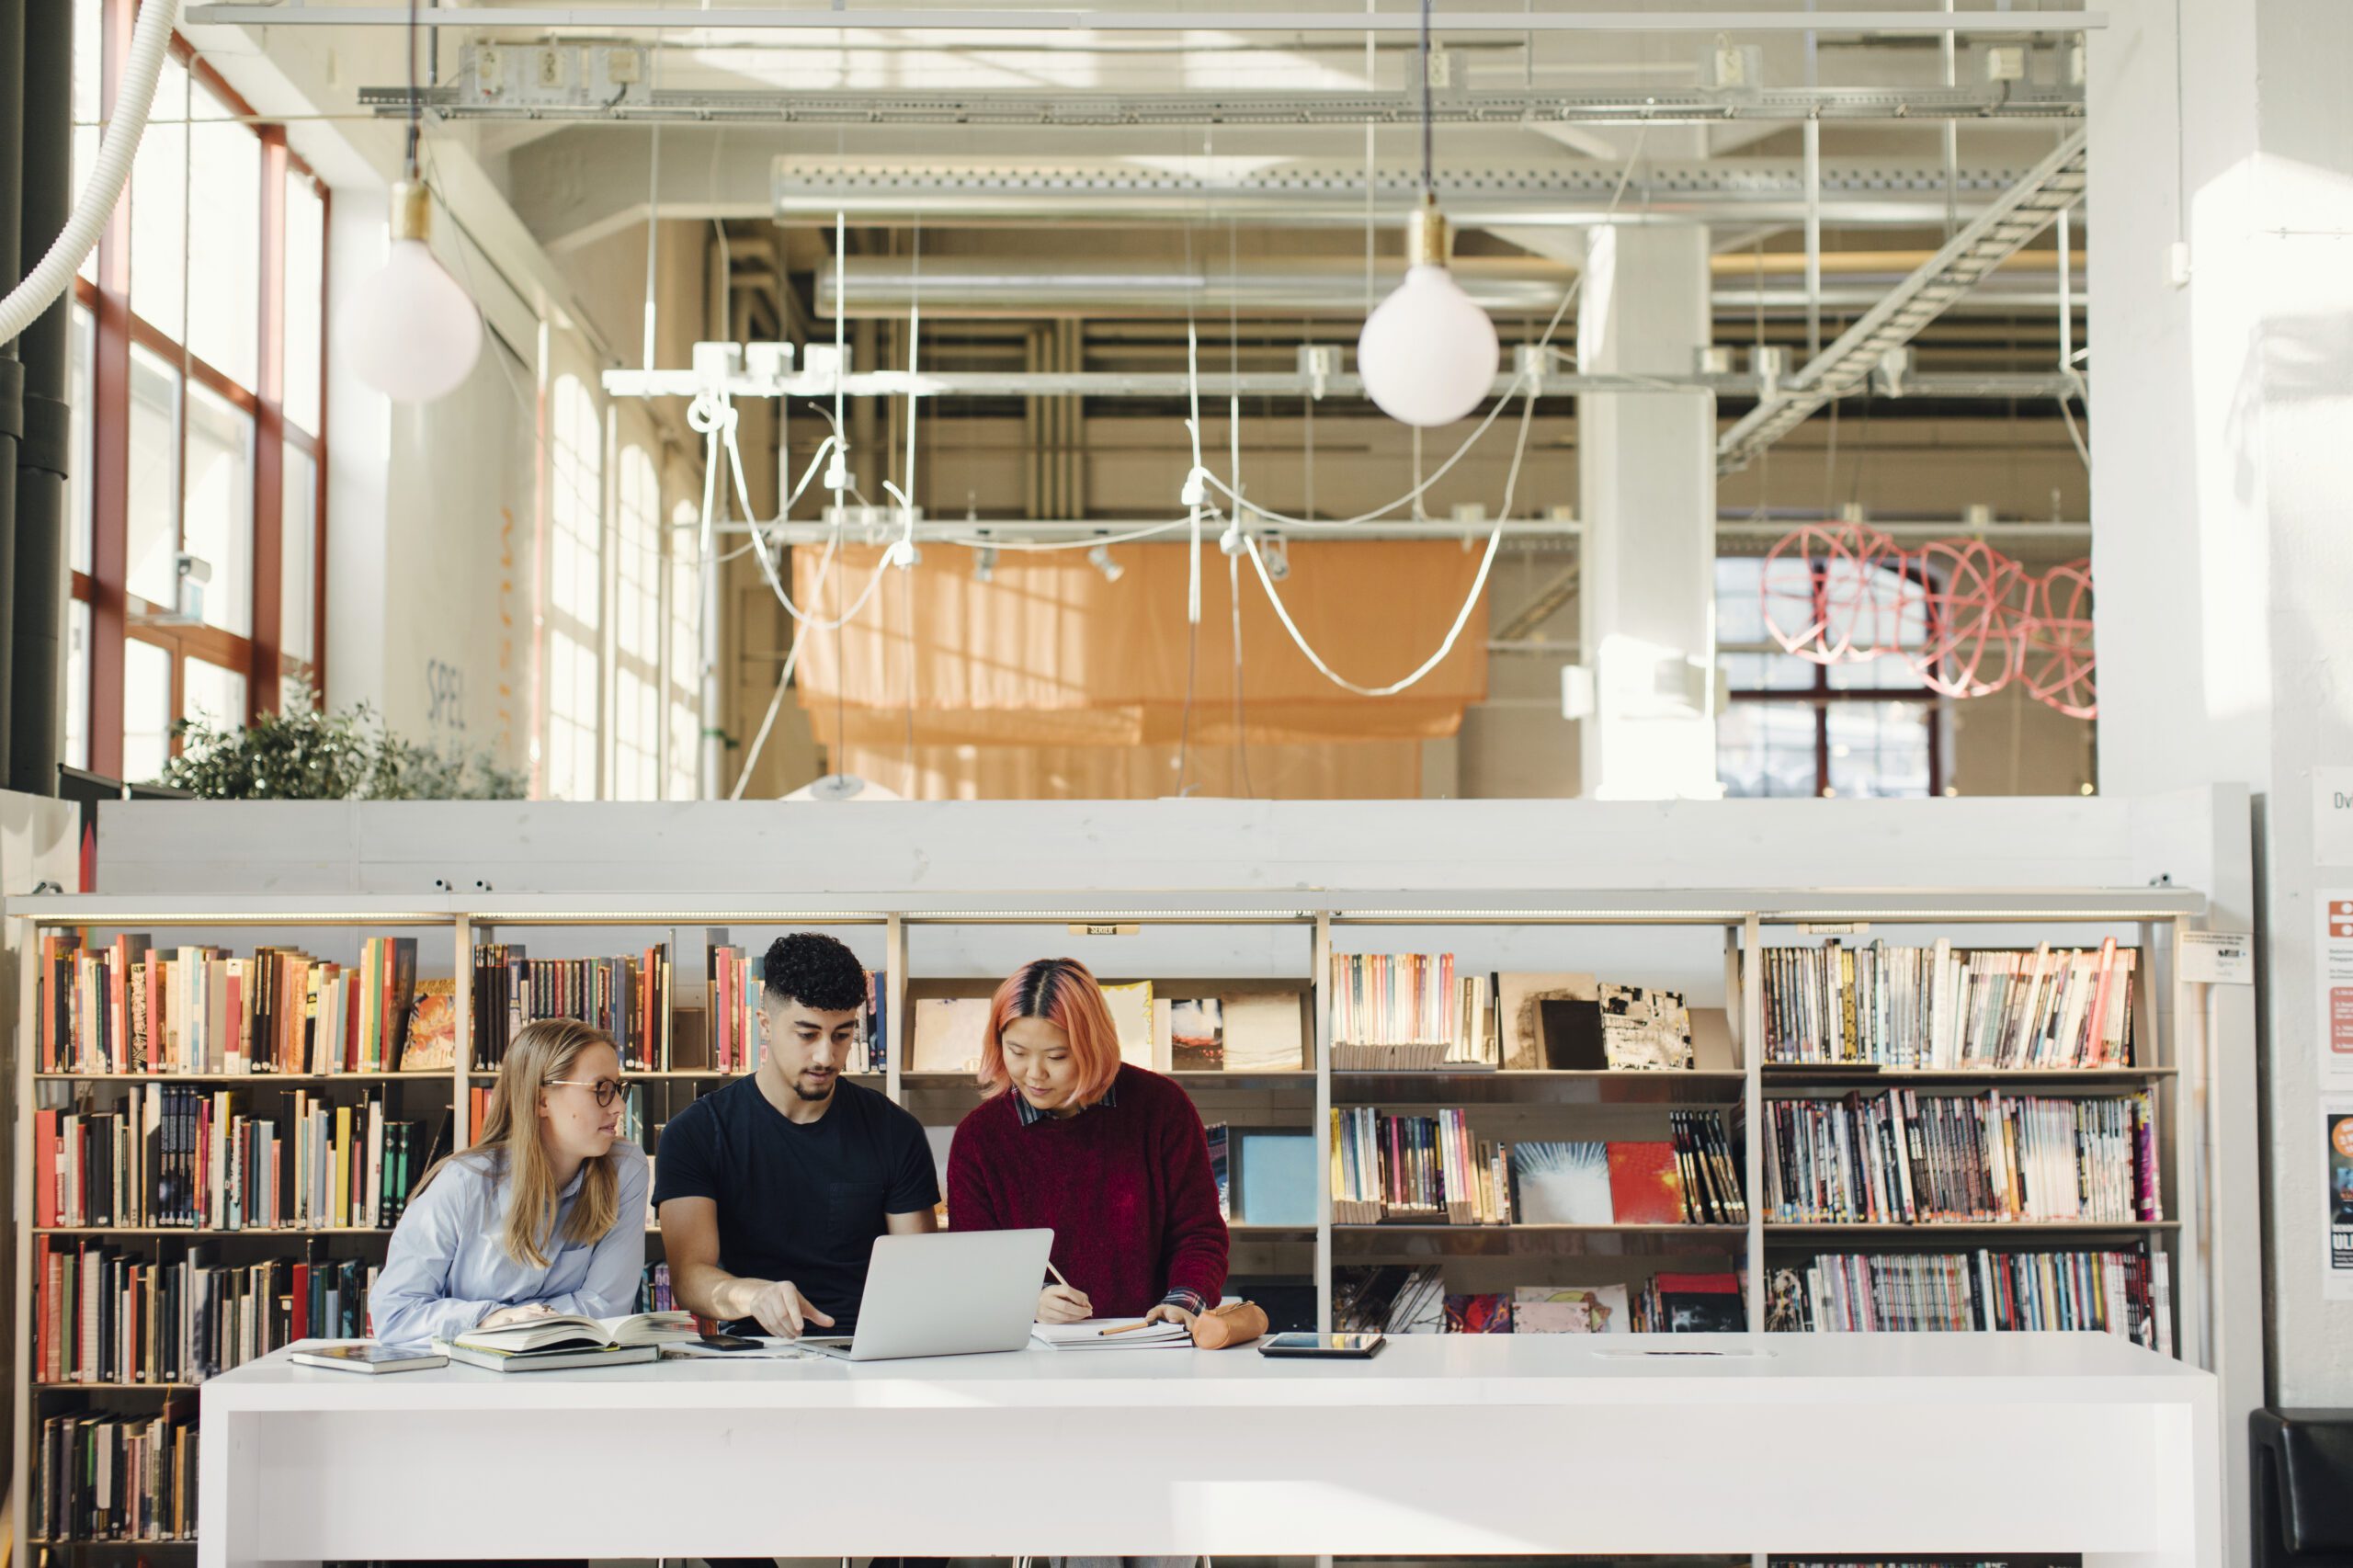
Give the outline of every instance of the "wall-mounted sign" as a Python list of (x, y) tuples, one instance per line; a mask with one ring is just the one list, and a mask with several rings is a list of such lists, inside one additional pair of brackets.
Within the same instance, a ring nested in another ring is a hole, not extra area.
[(2245, 932), (2184, 931), (2180, 935), (2181, 979), (2193, 983), (2225, 984), (2254, 984), (2253, 937)]
[(2320, 914), (2315, 954), (2317, 1056), (2324, 1085), (2353, 1089), (2353, 891), (2324, 892), (2315, 895)]
[(2314, 833), (2314, 862), (2322, 867), (2353, 867), (2353, 767), (2316, 767), (2313, 771)]

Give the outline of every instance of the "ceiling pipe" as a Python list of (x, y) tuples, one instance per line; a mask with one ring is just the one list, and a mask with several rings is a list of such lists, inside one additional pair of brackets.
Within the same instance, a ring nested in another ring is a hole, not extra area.
[[(1035, 259), (926, 258), (918, 271), (904, 258), (858, 257), (847, 260), (841, 284), (850, 319), (904, 317), (918, 296), (925, 314), (934, 319), (1025, 319), (1101, 315), (1183, 317), (1188, 311), (1280, 316), (1360, 316), (1363, 266), (1359, 259), (1330, 257), (1259, 266), (1239, 273), (1136, 262), (1040, 257)], [(1469, 296), (1484, 310), (1500, 314), (1548, 313), (1556, 306), (1574, 269), (1549, 260), (1457, 256), (1450, 269)], [(1714, 310), (1723, 315), (1803, 312), (1807, 301), (1785, 267), (1767, 267), (1765, 276), (1785, 279), (1785, 287), (1756, 290), (1750, 257), (1718, 257)], [(1849, 282), (1822, 292), (1825, 309), (1868, 310), (1928, 254), (1873, 252), (1824, 270)], [(1988, 280), (1965, 302), (1972, 311), (2008, 312), (2055, 307), (2057, 297), (2049, 271), (2017, 267)], [(814, 307), (819, 317), (832, 318), (839, 304), (831, 269), (817, 270)], [(1393, 260), (1375, 268), (1376, 288), (1403, 275)]]

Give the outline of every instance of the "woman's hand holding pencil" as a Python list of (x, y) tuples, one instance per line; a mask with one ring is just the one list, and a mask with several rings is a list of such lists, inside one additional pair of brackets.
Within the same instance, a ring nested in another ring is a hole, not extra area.
[(1066, 1324), (1079, 1322), (1093, 1315), (1091, 1301), (1085, 1293), (1075, 1289), (1049, 1258), (1047, 1267), (1058, 1283), (1043, 1289), (1039, 1299), (1035, 1321), (1047, 1324)]

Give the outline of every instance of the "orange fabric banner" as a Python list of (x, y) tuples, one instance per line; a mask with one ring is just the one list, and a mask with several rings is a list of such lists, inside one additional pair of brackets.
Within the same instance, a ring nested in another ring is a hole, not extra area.
[[(888, 573), (850, 626), (806, 633), (796, 681), (818, 742), (900, 755), (912, 711), (915, 746), (1082, 748), (1173, 745), (1187, 733), (1195, 746), (1445, 738), (1458, 730), (1463, 707), (1485, 696), (1487, 609), (1475, 605), (1454, 648), (1420, 683), (1392, 699), (1350, 694), (1318, 673), (1286, 633), (1246, 558), (1240, 564), (1242, 713), (1236, 721), (1233, 610), (1226, 560), (1204, 530), (1200, 624), (1188, 627), (1188, 547), (1163, 542), (1113, 546), (1122, 576), (1109, 583), (1081, 550), (1000, 554), (989, 583), (975, 579), (972, 550), (934, 543), (911, 574)], [(1341, 676), (1370, 687), (1400, 679), (1437, 649), (1474, 581), (1480, 552), (1452, 540), (1339, 542), (1290, 541), (1290, 574), (1276, 585), (1303, 636)], [(879, 546), (845, 547), (821, 583), (818, 549), (792, 551), (795, 603), (820, 619), (838, 614), (864, 590), (881, 556)]]

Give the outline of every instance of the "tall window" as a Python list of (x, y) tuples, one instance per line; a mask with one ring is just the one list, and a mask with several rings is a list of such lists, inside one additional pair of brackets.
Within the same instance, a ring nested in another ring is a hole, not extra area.
[(618, 459), (615, 492), (614, 683), (610, 797), (627, 800), (661, 799), (662, 683), (662, 529), (659, 475), (645, 449), (633, 443), (622, 449)]
[[(1719, 654), (1729, 676), (1731, 700), (1718, 717), (1718, 775), (1728, 796), (1921, 797), (1938, 793), (1943, 780), (1938, 702), (1899, 654), (1888, 653), (1863, 664), (1824, 666), (1779, 651), (1767, 631), (1761, 602), (1768, 564), (1762, 558), (1720, 558), (1716, 563)], [(1898, 595), (1893, 580), (1882, 585), (1888, 602), (1904, 606), (1894, 629), (1900, 646), (1917, 646), (1926, 640), (1924, 610), (1917, 594)], [(1806, 562), (1784, 559), (1772, 563), (1777, 591), (1794, 596), (1806, 592)]]
[(669, 799), (696, 799), (699, 793), (701, 717), (701, 591), (699, 573), (699, 514), (695, 505), (681, 500), (670, 517), (667, 582), (666, 720), (668, 732), (665, 792)]
[(554, 381), (550, 405), (550, 538), (547, 631), (547, 763), (544, 786), (550, 797), (592, 801), (599, 796), (599, 736), (602, 729), (603, 455), (602, 423), (595, 398), (581, 379), (566, 373)]
[[(68, 621), (69, 759), (134, 781), (153, 778), (177, 745), (173, 723), (192, 717), (241, 724), (317, 678), (324, 528), (324, 308), (326, 188), (182, 40), (175, 40), (124, 200), (75, 286), (73, 328), (74, 474), (68, 486), (74, 599)], [(130, 43), (135, 0), (76, 0), (74, 148), (77, 187), (86, 176)]]

